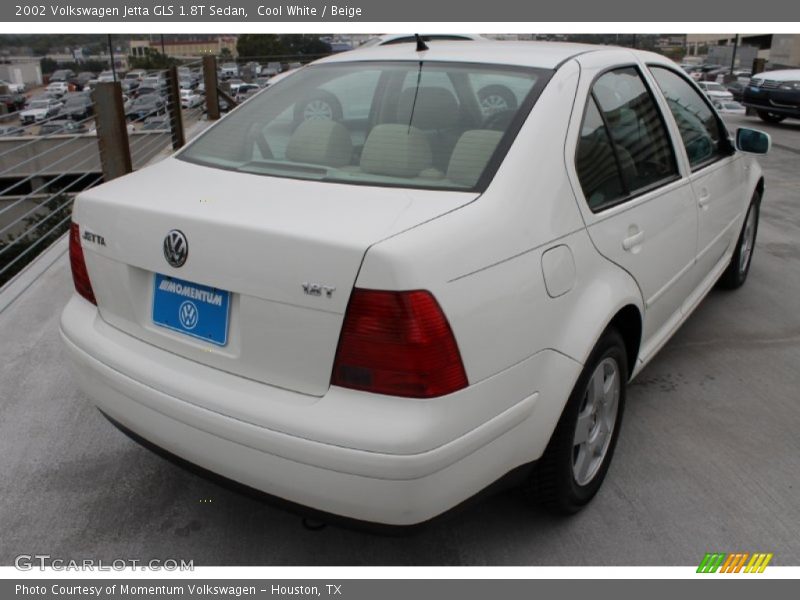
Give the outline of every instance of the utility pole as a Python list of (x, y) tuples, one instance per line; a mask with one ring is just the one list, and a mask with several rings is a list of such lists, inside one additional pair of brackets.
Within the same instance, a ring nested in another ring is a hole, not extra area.
[(737, 52), (739, 41), (739, 34), (736, 34), (735, 36), (733, 48), (730, 71), (732, 76), (734, 71)]
[(107, 38), (110, 58), (111, 68), (113, 76), (113, 81), (117, 81), (115, 62), (113, 49), (112, 38), (111, 34), (108, 34)]

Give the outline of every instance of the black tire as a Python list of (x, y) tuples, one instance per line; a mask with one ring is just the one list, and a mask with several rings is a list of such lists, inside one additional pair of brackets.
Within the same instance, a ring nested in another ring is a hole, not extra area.
[(312, 117), (306, 112), (315, 107), (327, 107), (324, 111), (333, 121), (341, 121), (343, 117), (343, 113), (341, 104), (334, 94), (323, 90), (316, 90), (310, 94), (308, 98), (303, 101), (299, 102), (295, 105), (294, 116), (295, 122), (299, 124), (309, 118), (322, 118), (322, 112), (316, 111), (321, 115), (317, 117)]
[(757, 113), (759, 117), (764, 121), (768, 123), (779, 123), (783, 121), (786, 117), (783, 115), (778, 114), (763, 110), (758, 110)]
[[(719, 279), (718, 286), (724, 289), (732, 290), (741, 287), (747, 278), (752, 261), (752, 256), (754, 251), (758, 228), (760, 209), (760, 194), (756, 191), (753, 195), (730, 263)], [(743, 249), (748, 231), (748, 225), (751, 215), (753, 220), (752, 225), (752, 238), (749, 242), (749, 250)]]
[[(617, 330), (609, 327), (600, 338), (585, 365), (568, 400), (560, 419), (544, 453), (533, 472), (527, 491), (533, 501), (556, 513), (563, 514), (574, 514), (588, 504), (598, 491), (609, 468), (617, 441), (624, 411), (628, 373), (627, 355), (624, 342)], [(574, 462), (576, 458), (575, 436), (579, 416), (586, 405), (589, 385), (595, 372), (603, 364), (608, 364), (607, 358), (616, 363), (619, 388), (616, 415), (607, 448), (601, 460), (588, 481), (579, 484), (575, 474)]]
[(485, 86), (478, 91), (478, 99), (485, 117), (491, 115), (497, 112), (508, 111), (515, 111), (518, 105), (516, 97), (512, 91), (506, 86), (494, 84)]

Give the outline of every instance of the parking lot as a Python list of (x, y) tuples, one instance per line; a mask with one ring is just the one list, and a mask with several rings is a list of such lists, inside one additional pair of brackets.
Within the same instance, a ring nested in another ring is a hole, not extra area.
[(800, 564), (800, 274), (800, 120), (769, 126), (752, 117), (730, 117), (729, 122), (761, 128), (773, 134), (773, 151), (762, 160), (767, 180), (757, 244), (748, 283), (737, 292), (713, 291), (689, 320), (631, 386), (619, 444), (607, 480), (594, 502), (576, 517), (562, 518), (528, 506), (517, 492), (502, 493), (417, 532), (402, 537), (387, 537), (330, 526), (317, 532), (304, 528), (299, 517), (189, 474), (134, 444), (106, 422), (75, 388), (58, 333), (59, 312), (72, 292), (67, 256), (62, 256), (0, 315), (0, 564), (12, 564), (16, 554), (46, 553), (59, 558), (131, 559), (172, 558), (194, 560), (195, 565), (696, 565), (707, 551), (773, 552), (775, 566)]

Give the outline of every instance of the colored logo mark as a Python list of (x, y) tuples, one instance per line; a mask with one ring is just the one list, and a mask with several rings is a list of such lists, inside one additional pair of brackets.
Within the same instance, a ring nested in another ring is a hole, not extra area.
[(190, 301), (184, 301), (179, 308), (179, 319), (184, 328), (191, 331), (197, 325), (199, 318), (198, 310), (195, 304)]
[(744, 553), (706, 553), (703, 559), (697, 569), (696, 573), (763, 573), (769, 563), (773, 557), (773, 553)]

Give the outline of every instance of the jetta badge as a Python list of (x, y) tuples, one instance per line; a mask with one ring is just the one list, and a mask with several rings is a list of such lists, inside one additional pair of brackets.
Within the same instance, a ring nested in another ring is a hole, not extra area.
[(165, 258), (172, 267), (178, 268), (184, 265), (188, 256), (188, 242), (185, 236), (180, 230), (174, 229), (169, 232), (165, 238), (163, 244), (163, 250)]

